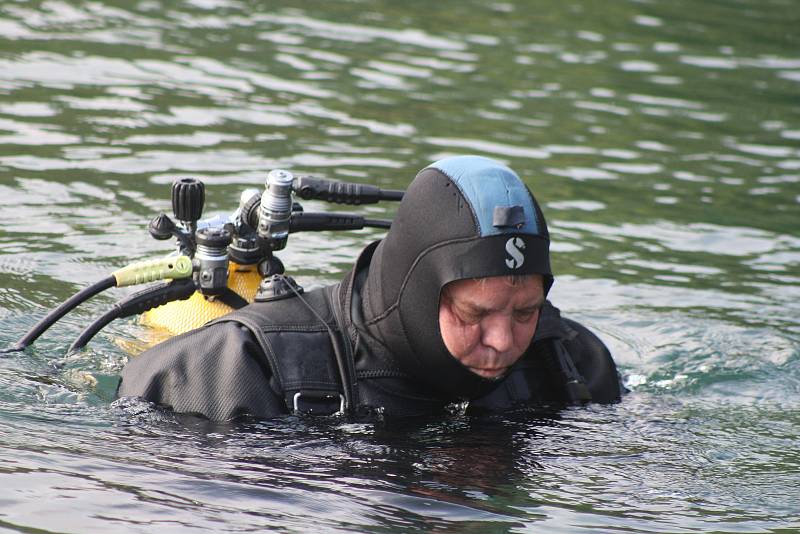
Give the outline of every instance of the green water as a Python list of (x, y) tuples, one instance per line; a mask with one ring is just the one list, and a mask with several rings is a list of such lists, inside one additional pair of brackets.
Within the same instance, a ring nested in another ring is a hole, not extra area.
[[(87, 323), (128, 292), (114, 289), (70, 314), (29, 350), (0, 358), (0, 528), (26, 532), (159, 532), (255, 530), (522, 532), (787, 532), (800, 527), (800, 103), (800, 6), (791, 0), (551, 2), (405, 1), (278, 2), (145, 0), (138, 2), (6, 1), (0, 7), (0, 339), (10, 344), (63, 299), (123, 264), (164, 254), (171, 246), (148, 237), (147, 222), (160, 211), (170, 211), (169, 188), (174, 177), (197, 176), (206, 182), (206, 214), (232, 212), (244, 188), (261, 186), (268, 170), (280, 167), (323, 177), (404, 188), (419, 169), (442, 156), (470, 153), (492, 156), (515, 168), (541, 201), (551, 230), (557, 279), (551, 298), (568, 315), (592, 327), (610, 346), (631, 392), (620, 405), (488, 418), (462, 417), (405, 424), (360, 424), (295, 420), (218, 427), (111, 402), (118, 373), (128, 356), (119, 345), (147, 334), (135, 321), (116, 321), (83, 352), (63, 361), (64, 351)], [(372, 230), (343, 234), (297, 234), (280, 258), (306, 287), (338, 281), (360, 249), (382, 233)], [(360, 208), (371, 217), (392, 217), (393, 205)]]

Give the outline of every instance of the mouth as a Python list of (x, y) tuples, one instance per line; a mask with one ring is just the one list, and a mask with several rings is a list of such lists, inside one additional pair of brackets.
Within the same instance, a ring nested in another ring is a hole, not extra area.
[(491, 368), (487, 368), (469, 367), (472, 372), (482, 377), (491, 379), (501, 377), (508, 369), (508, 367)]

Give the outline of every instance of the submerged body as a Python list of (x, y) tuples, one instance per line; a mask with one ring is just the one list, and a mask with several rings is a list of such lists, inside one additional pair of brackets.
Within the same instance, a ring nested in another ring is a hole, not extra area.
[(463, 157), (444, 159), (423, 170), (411, 184), (386, 239), (365, 248), (350, 274), (341, 283), (283, 300), (253, 304), (193, 332), (172, 339), (133, 359), (123, 371), (119, 396), (137, 396), (179, 411), (224, 420), (244, 415), (270, 417), (293, 412), (330, 413), (381, 413), (392, 417), (438, 413), (455, 402), (469, 401), (470, 407), (501, 410), (524, 404), (619, 400), (621, 392), (614, 361), (600, 340), (579, 324), (560, 317), (558, 310), (544, 300), (553, 280), (549, 260), (549, 237), (544, 219), (532, 195), (511, 170), (487, 158)]

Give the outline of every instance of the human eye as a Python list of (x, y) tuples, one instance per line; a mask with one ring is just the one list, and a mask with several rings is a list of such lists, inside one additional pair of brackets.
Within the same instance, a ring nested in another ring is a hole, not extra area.
[(456, 314), (461, 321), (465, 323), (470, 325), (479, 323), (485, 314), (480, 310), (475, 309), (471, 307), (465, 306), (455, 307)]
[(536, 316), (538, 315), (539, 307), (533, 308), (526, 308), (515, 310), (513, 314), (516, 321), (522, 323), (526, 323), (532, 320)]

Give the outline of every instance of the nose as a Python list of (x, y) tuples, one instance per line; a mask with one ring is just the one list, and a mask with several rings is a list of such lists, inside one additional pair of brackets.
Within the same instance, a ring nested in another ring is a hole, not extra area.
[(500, 353), (508, 351), (513, 346), (513, 334), (512, 330), (511, 317), (500, 314), (493, 314), (493, 316), (484, 318), (482, 326), (482, 343)]

